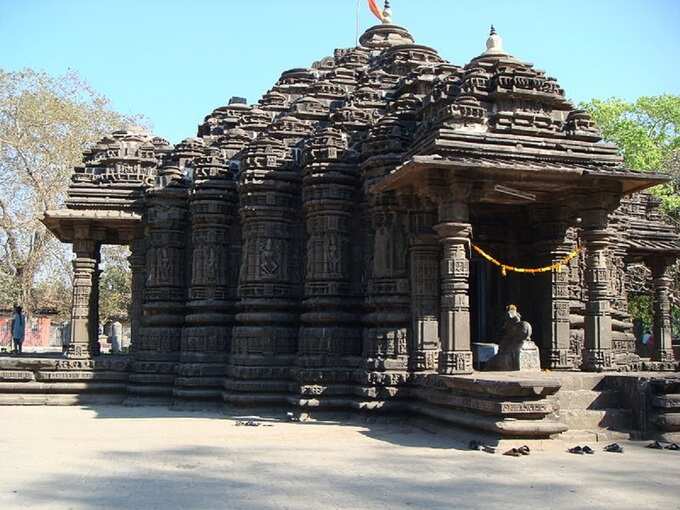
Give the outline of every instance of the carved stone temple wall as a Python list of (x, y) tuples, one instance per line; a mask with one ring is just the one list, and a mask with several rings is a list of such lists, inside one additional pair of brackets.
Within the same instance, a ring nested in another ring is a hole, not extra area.
[[(462, 67), (444, 60), (434, 49), (417, 44), (405, 28), (385, 23), (367, 30), (356, 48), (340, 49), (309, 67), (288, 70), (254, 106), (238, 97), (207, 115), (196, 136), (175, 145), (137, 131), (115, 132), (85, 153), (84, 166), (75, 170), (66, 209), (46, 212), (45, 223), (61, 240), (75, 243), (74, 331), (68, 356), (91, 358), (94, 287), (101, 244), (130, 244), (133, 275), (132, 342), (126, 391), (130, 397), (221, 400), (235, 404), (288, 403), (302, 407), (409, 408), (435, 416), (446, 403), (482, 414), (533, 420), (540, 434), (549, 432), (551, 386), (532, 396), (519, 388), (510, 393), (533, 404), (506, 408), (483, 399), (505, 398), (489, 386), (470, 387), (465, 376), (473, 372), (474, 344), (499, 338), (499, 314), (512, 302), (532, 322), (544, 369), (599, 371), (641, 369), (627, 307), (627, 265), (645, 263), (654, 271), (656, 332), (662, 340), (654, 368), (675, 369), (670, 337), (667, 268), (680, 252), (680, 241), (658, 214), (658, 203), (642, 191), (667, 179), (662, 175), (626, 170), (615, 146), (604, 142), (588, 114), (573, 107), (554, 78), (507, 53), (494, 30), (484, 52)], [(555, 270), (535, 276), (502, 272), (474, 252), (474, 244), (508, 264), (524, 268), (557, 264), (580, 246), (581, 255)], [(468, 401), (454, 400), (453, 391), (468, 395)]]

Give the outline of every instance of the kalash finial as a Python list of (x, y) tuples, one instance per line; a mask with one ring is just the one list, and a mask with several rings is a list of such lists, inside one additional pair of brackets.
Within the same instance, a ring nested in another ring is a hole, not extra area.
[(382, 18), (383, 24), (391, 24), (392, 22), (392, 11), (391, 7), (390, 2), (389, 0), (385, 0), (383, 13), (382, 14)]
[(490, 30), (490, 35), (486, 42), (486, 47), (487, 49), (484, 55), (500, 55), (505, 54), (505, 50), (503, 48), (503, 40), (497, 33), (494, 25), (491, 25)]

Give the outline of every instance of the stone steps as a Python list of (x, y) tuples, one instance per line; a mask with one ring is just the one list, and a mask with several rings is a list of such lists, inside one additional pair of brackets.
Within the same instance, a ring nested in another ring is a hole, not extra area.
[(603, 429), (598, 431), (589, 430), (571, 429), (559, 435), (561, 440), (575, 444), (600, 443), (634, 439), (633, 435), (629, 432), (622, 432)]
[(559, 420), (568, 426), (572, 436), (590, 440), (622, 439), (629, 437), (630, 431), (633, 427), (633, 415), (631, 410), (622, 408), (622, 393), (616, 389), (610, 389), (605, 386), (604, 376), (597, 374), (580, 374), (575, 376), (560, 378), (561, 382), (566, 383), (566, 388), (562, 388), (557, 396), (559, 403)]
[(660, 395), (656, 395), (652, 397), (652, 406), (656, 408), (662, 409), (666, 412), (671, 411), (675, 411), (680, 412), (680, 394), (662, 394)]
[(603, 429), (611, 429), (624, 432), (632, 429), (633, 423), (632, 411), (624, 409), (612, 408), (613, 409), (595, 410), (567, 409), (561, 409), (559, 413), (559, 420), (568, 426), (570, 430), (585, 430), (599, 432)]
[(558, 395), (559, 399), (560, 409), (591, 410), (598, 410), (616, 408), (620, 408), (621, 395), (618, 390), (605, 390), (599, 391), (582, 389), (580, 390), (560, 390)]
[(560, 393), (566, 391), (575, 391), (584, 390), (599, 391), (605, 388), (605, 376), (601, 374), (592, 374), (580, 372), (551, 372), (551, 376), (555, 377), (560, 382), (561, 386)]

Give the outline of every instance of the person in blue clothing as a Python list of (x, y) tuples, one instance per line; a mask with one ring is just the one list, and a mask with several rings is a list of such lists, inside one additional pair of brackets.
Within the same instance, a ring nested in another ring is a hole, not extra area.
[(22, 346), (24, 339), (26, 318), (20, 305), (15, 305), (12, 321), (12, 328), (11, 328), (14, 347), (14, 352), (18, 354), (22, 352)]

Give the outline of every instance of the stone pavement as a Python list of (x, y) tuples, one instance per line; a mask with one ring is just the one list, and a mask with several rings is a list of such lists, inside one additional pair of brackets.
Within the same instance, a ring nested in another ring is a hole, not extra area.
[[(570, 444), (560, 441), (529, 441), (533, 454), (527, 457), (515, 458), (467, 450), (467, 442), (475, 436), (463, 431), (445, 431), (429, 422), (408, 422), (394, 418), (367, 419), (354, 417), (341, 424), (332, 421), (293, 423), (265, 417), (257, 427), (236, 426), (238, 416), (205, 411), (194, 412), (152, 407), (0, 407), (0, 509), (30, 508), (37, 509), (127, 508), (162, 509), (403, 509), (499, 508), (508, 509), (680, 509), (680, 452), (648, 450), (643, 443), (626, 442), (624, 455), (602, 452), (602, 444), (591, 444), (597, 452), (594, 456), (577, 456), (564, 452)], [(521, 444), (505, 440), (499, 445), (502, 451)]]

